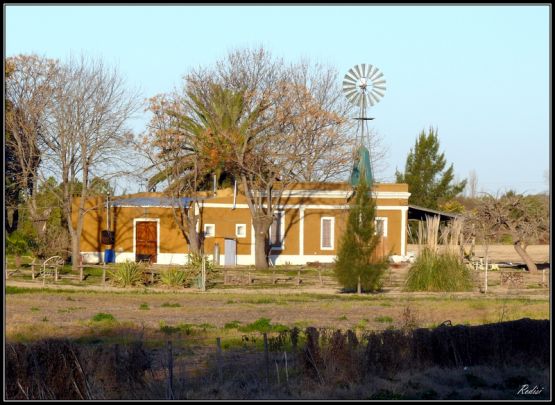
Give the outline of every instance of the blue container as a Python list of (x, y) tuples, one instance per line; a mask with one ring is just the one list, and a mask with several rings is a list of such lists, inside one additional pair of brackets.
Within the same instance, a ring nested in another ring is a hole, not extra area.
[(115, 258), (113, 249), (105, 249), (104, 254), (104, 262), (107, 263), (113, 263)]

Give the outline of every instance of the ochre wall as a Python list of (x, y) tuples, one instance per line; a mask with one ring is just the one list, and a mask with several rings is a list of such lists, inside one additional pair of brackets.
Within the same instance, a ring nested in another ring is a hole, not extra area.
[[(212, 254), (215, 243), (219, 243), (221, 255), (225, 253), (224, 237), (234, 238), (237, 242), (237, 255), (251, 255), (252, 222), (250, 210), (244, 206), (246, 199), (241, 193), (237, 195), (236, 204), (244, 204), (234, 209), (230, 206), (233, 202), (233, 189), (218, 190), (216, 197), (206, 200), (206, 206), (202, 210), (200, 230), (204, 229), (204, 224), (215, 224), (216, 236), (205, 239), (205, 253)], [(345, 227), (348, 210), (336, 207), (348, 208), (348, 201), (344, 198), (300, 197), (290, 197), (281, 202), (290, 205), (335, 205), (334, 209), (304, 208), (304, 255), (336, 255), (339, 240)], [(179, 227), (175, 223), (171, 208), (151, 207), (112, 207), (112, 222), (116, 237), (113, 248), (118, 252), (133, 252), (133, 221), (137, 218), (160, 218), (160, 253), (187, 253), (188, 247)], [(87, 200), (84, 228), (81, 240), (81, 252), (99, 252), (107, 247), (100, 244), (100, 231), (106, 228), (104, 201), (100, 198)], [(396, 210), (377, 210), (377, 217), (388, 217), (388, 234), (380, 248), (384, 253), (401, 254), (401, 230), (402, 211)], [(300, 227), (299, 221), (300, 213), (298, 208), (285, 209), (285, 242), (281, 255), (299, 255)], [(323, 216), (335, 218), (334, 239), (334, 250), (320, 250), (320, 220)], [(347, 196), (350, 187), (342, 183), (320, 185), (318, 189), (312, 184), (298, 184), (291, 188), (297, 190), (314, 190), (345, 191)], [(373, 191), (407, 192), (409, 187), (405, 184), (376, 184)], [(408, 206), (408, 199), (393, 198), (378, 198), (377, 206)], [(235, 224), (246, 224), (246, 238), (238, 238), (235, 233)], [(146, 196), (160, 196), (160, 193), (141, 193), (127, 197)], [(224, 207), (211, 207), (212, 203), (229, 205)], [(79, 198), (73, 201), (75, 213), (78, 206)]]

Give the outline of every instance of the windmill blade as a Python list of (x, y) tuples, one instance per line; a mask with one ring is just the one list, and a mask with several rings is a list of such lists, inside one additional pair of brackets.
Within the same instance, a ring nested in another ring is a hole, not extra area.
[(384, 85), (386, 82), (386, 80), (379, 80), (377, 81), (373, 81), (373, 85), (376, 86)]
[(377, 70), (377, 68), (372, 65), (370, 65), (370, 68), (368, 72), (366, 77), (370, 80), (371, 80), (371, 78), (375, 73)]
[(360, 104), (360, 99), (362, 96), (360, 92), (357, 92), (353, 97), (353, 99), (351, 100), (353, 104), (358, 105)]
[(374, 67), (374, 69), (370, 77), (370, 80), (375, 81), (376, 77), (381, 73), (379, 69), (376, 67)]
[(377, 104), (379, 102), (379, 98), (377, 97), (372, 93), (369, 94), (370, 99), (374, 102), (373, 103), (372, 105)]
[(353, 97), (354, 98), (355, 95), (359, 94), (359, 91), (356, 89), (348, 91), (345, 92), (345, 95), (351, 102)]
[(363, 64), (363, 77), (364, 77), (368, 78), (372, 69), (372, 65), (368, 64)]
[(386, 88), (385, 86), (373, 86), (372, 89), (377, 89), (383, 92), (385, 92)]
[(361, 77), (357, 75), (357, 74), (353, 69), (352, 67), (348, 72), (347, 75), (349, 75), (354, 78), (355, 81), (359, 81), (357, 80)]
[(361, 79), (359, 78), (363, 77), (360, 65), (355, 65), (357, 66), (354, 66), (355, 71), (358, 73), (358, 78)]
[(355, 82), (347, 81), (343, 81), (343, 87), (344, 91), (346, 89), (356, 88), (357, 87)]
[(346, 74), (343, 80), (343, 83), (351, 83), (356, 85), (357, 79), (356, 79), (352, 77), (348, 75), (350, 74)]
[(380, 98), (384, 97), (385, 93), (375, 89), (374, 87), (371, 92), (371, 93), (375, 95), (377, 94)]
[(384, 76), (382, 72), (378, 71), (379, 73), (379, 74), (371, 78), (372, 81), (375, 82), (377, 81)]
[(365, 109), (366, 109), (367, 105), (370, 103), (371, 106), (371, 100), (369, 100), (368, 96), (369, 95), (365, 93), (362, 98), (362, 108)]

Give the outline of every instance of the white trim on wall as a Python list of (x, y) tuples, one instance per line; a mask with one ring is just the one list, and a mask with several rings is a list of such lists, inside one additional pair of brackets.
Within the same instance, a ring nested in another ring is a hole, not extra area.
[[(349, 204), (328, 204), (330, 205), (322, 204), (291, 204), (279, 206), (280, 210), (293, 209), (349, 209)], [(224, 203), (207, 203), (202, 207), (207, 208), (232, 208), (234, 204)], [(376, 206), (376, 210), (399, 210), (408, 209), (408, 206), (395, 206)], [(236, 209), (247, 209), (249, 205), (245, 204), (236, 204)]]
[(300, 208), (299, 211), (300, 220), (299, 221), (299, 253), (301, 256), (304, 255), (304, 212), (305, 212), (304, 208)]
[[(334, 236), (335, 222), (335, 218), (333, 217), (321, 217), (320, 226), (320, 250), (334, 250)], [(330, 238), (331, 246), (329, 247), (324, 247), (322, 241), (323, 243), (323, 224), (324, 220), (331, 220)]]
[[(139, 222), (156, 222), (157, 224), (157, 248), (156, 246), (157, 254), (157, 262), (160, 255), (160, 218), (134, 218), (133, 221), (133, 261), (137, 260), (136, 259), (136, 223)], [(117, 257), (117, 253), (116, 251), (116, 255)]]
[(405, 256), (406, 254), (406, 236), (408, 231), (407, 226), (408, 207), (405, 207), (405, 208), (401, 210), (401, 250), (401, 256)]

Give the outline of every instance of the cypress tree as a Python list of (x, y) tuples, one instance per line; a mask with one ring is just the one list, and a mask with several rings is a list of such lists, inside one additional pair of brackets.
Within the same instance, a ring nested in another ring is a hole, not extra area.
[(338, 281), (347, 291), (356, 289), (359, 294), (363, 291), (377, 291), (381, 286), (381, 277), (388, 266), (387, 257), (378, 257), (375, 252), (380, 242), (380, 236), (375, 233), (375, 215), (376, 205), (370, 194), (371, 190), (365, 176), (361, 176), (359, 183), (355, 189), (355, 195), (351, 203), (347, 225), (346, 229), (339, 244), (338, 254), (335, 263), (334, 271)]

